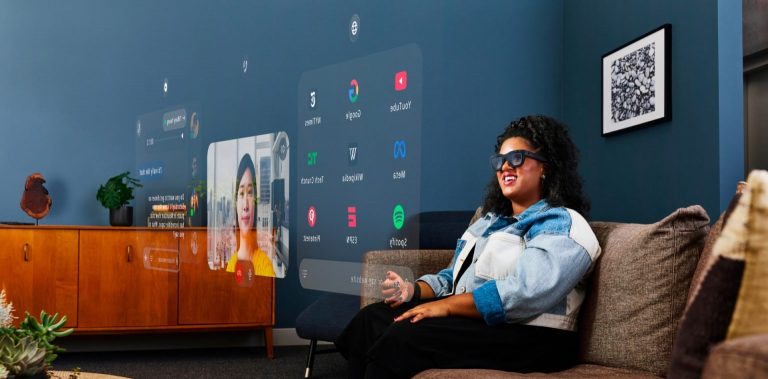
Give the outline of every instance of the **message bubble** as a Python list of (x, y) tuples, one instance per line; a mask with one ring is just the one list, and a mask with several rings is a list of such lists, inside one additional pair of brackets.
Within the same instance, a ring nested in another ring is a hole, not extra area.
[(160, 161), (154, 161), (150, 162), (147, 162), (137, 165), (137, 170), (139, 178), (142, 182), (150, 182), (160, 180), (164, 176), (165, 166), (164, 162)]
[(162, 121), (163, 131), (170, 131), (182, 128), (186, 126), (186, 121), (187, 117), (185, 107), (180, 109), (174, 110), (163, 114)]

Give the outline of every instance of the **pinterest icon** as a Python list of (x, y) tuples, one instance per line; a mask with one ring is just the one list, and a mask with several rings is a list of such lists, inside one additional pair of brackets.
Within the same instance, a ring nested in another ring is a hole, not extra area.
[(316, 223), (317, 216), (316, 214), (316, 210), (314, 206), (310, 206), (308, 212), (307, 218), (308, 224), (310, 227), (314, 227)]

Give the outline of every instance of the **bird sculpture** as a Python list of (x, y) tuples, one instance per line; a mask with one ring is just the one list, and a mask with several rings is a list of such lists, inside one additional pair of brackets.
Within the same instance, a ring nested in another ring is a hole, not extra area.
[(39, 173), (33, 173), (27, 177), (23, 194), (20, 203), (21, 209), (31, 217), (35, 219), (37, 225), (38, 220), (43, 218), (49, 213), (52, 202), (49, 192), (43, 185), (46, 182), (43, 176)]

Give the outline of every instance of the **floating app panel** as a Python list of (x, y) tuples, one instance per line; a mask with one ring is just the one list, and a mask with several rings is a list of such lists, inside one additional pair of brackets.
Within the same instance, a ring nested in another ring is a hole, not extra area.
[[(298, 162), (297, 207), (300, 219), (296, 225), (298, 259), (300, 271), (299, 279), (304, 288), (346, 293), (360, 293), (360, 286), (376, 283), (384, 277), (360, 277), (359, 265), (365, 252), (372, 250), (418, 248), (418, 223), (413, 220), (420, 210), (422, 79), (421, 51), (415, 44), (397, 48), (307, 72), (302, 75), (298, 89)], [(401, 275), (413, 276), (401, 268)]]

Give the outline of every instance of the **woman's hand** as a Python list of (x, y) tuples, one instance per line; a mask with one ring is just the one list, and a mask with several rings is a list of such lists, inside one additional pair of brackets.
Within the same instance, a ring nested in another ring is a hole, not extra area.
[(396, 322), (409, 319), (413, 323), (417, 322), (425, 318), (438, 317), (446, 317), (450, 315), (449, 297), (443, 299), (421, 304), (405, 312), (394, 320)]
[(397, 322), (409, 319), (413, 323), (417, 322), (425, 318), (455, 316), (461, 317), (476, 318), (482, 317), (475, 305), (473, 297), (471, 293), (448, 296), (438, 300), (421, 304), (405, 312), (394, 320)]
[(392, 271), (388, 271), (385, 280), (381, 283), (382, 294), (385, 303), (394, 308), (411, 300), (414, 293), (414, 284), (405, 280), (399, 275)]

